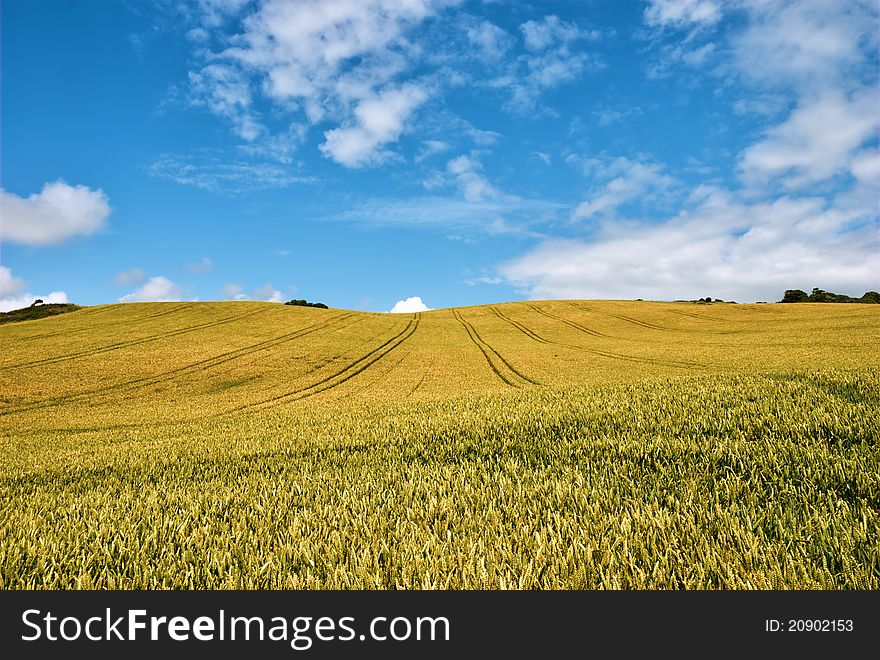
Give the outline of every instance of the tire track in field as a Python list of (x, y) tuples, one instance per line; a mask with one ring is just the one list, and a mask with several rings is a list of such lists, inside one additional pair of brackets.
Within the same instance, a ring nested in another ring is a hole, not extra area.
[(465, 320), (457, 310), (453, 308), (452, 314), (463, 326), (472, 342), (479, 348), (493, 372), (507, 385), (513, 387), (521, 387), (526, 383), (536, 385), (541, 384), (524, 375), (515, 368), (496, 350), (483, 340), (472, 324)]
[(119, 342), (101, 347), (60, 356), (6, 366), (4, 369), (10, 369), (41, 366), (77, 359), (142, 344), (225, 324), (267, 311), (263, 308), (209, 322), (187, 326), (168, 332), (140, 338), (133, 340)]
[(554, 343), (547, 340), (540, 336), (524, 325), (508, 317), (495, 307), (489, 305), (489, 309), (497, 316), (511, 325), (530, 338), (536, 341), (547, 344)]
[(345, 394), (340, 395), (340, 399), (350, 398), (364, 391), (369, 389), (377, 383), (384, 380), (397, 369), (397, 367), (413, 353), (415, 349), (411, 348), (407, 352), (403, 353), (400, 358), (389, 365), (385, 370), (380, 372), (372, 379), (357, 387), (352, 386)]
[[(333, 317), (322, 322), (313, 324), (295, 331), (208, 358), (157, 374), (96, 389), (28, 404), (4, 411), (5, 415), (36, 410), (42, 408), (80, 402), (105, 403), (110, 399), (106, 396), (123, 392), (127, 394), (183, 376), (213, 368), (220, 365), (288, 342), (329, 327), (354, 316), (355, 312), (347, 312)], [(342, 327), (361, 322), (364, 318), (358, 318)]]
[(531, 304), (527, 303), (527, 306), (539, 313), (545, 316), (564, 323), (580, 331), (593, 336), (607, 338), (611, 338), (610, 336), (597, 331), (578, 323), (543, 310)]
[(660, 326), (626, 316), (592, 308), (572, 301), (566, 301), (570, 304), (585, 311), (602, 313), (602, 314), (648, 329), (667, 331), (671, 330), (671, 328)]
[[(652, 358), (633, 356), (595, 349), (543, 339), (529, 329), (529, 333), (534, 334), (540, 341), (584, 352), (604, 358), (628, 361), (637, 363), (686, 368), (701, 367), (706, 366), (698, 363), (674, 360), (664, 360)], [(581, 331), (591, 335), (606, 338), (612, 338), (607, 335), (603, 335), (562, 317), (551, 314), (531, 305), (526, 304), (535, 311), (562, 322)], [(502, 318), (514, 323), (511, 319)]]
[(187, 304), (177, 306), (145, 316), (129, 319), (121, 319), (104, 323), (100, 323), (81, 328), (77, 328), (38, 335), (29, 336), (25, 338), (30, 340), (47, 338), (62, 335), (69, 335), (77, 333), (91, 331), (97, 328), (102, 328), (115, 325), (126, 324), (133, 324), (178, 312), (190, 306)]
[(629, 323), (649, 329), (664, 331), (668, 331), (672, 330), (671, 328), (660, 326), (647, 322), (632, 318), (627, 316), (606, 312), (607, 315)]
[(436, 355), (432, 357), (429, 367), (424, 371), (422, 376), (418, 383), (411, 389), (406, 398), (410, 398), (421, 386), (424, 382), (426, 378), (431, 371), (436, 360)]
[(412, 336), (418, 327), (420, 320), (420, 314), (415, 314), (403, 330), (389, 339), (379, 346), (337, 371), (307, 386), (260, 401), (231, 409), (228, 413), (257, 409), (263, 410), (316, 395), (338, 386), (356, 376), (386, 356)]
[(723, 319), (709, 315), (702, 315), (689, 312), (682, 311), (680, 310), (666, 309), (662, 311), (664, 311), (681, 315), (705, 321), (726, 322), (737, 322), (727, 319)]

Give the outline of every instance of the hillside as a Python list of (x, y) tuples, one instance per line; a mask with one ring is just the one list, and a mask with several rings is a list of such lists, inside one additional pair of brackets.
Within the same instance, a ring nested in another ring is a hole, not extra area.
[[(691, 305), (666, 303), (573, 301), (513, 303), (400, 315), (314, 309), (251, 302), (130, 304), (95, 307), (37, 323), (3, 328), (4, 349), (0, 361), (8, 426), (12, 427), (65, 428), (201, 418), (339, 401), (398, 401), (559, 385), (600, 384), (715, 374), (781, 372), (805, 368), (851, 368), (880, 361), (872, 347), (880, 321), (876, 310), (846, 306)], [(51, 418), (40, 412), (52, 408)]]
[(880, 588), (880, 458), (877, 447), (880, 359), (876, 346), (880, 316), (871, 305), (746, 305), (592, 301), (534, 301), (391, 315), (250, 302), (105, 305), (0, 329), (3, 452), (0, 458), (0, 588), (465, 588)]

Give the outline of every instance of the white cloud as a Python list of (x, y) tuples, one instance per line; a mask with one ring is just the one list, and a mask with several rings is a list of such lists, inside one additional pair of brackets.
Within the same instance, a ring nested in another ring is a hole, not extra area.
[(267, 302), (275, 302), (280, 303), (285, 301), (281, 292), (274, 289), (271, 283), (267, 283), (262, 286), (254, 290), (253, 295), (254, 299)]
[(246, 299), (243, 285), (236, 283), (229, 283), (222, 288), (222, 294), (225, 299), (238, 300), (242, 300)]
[[(687, 36), (672, 43), (668, 40), (660, 42), (663, 59), (648, 68), (649, 78), (666, 75), (673, 64), (682, 63), (722, 77), (726, 86), (738, 79), (778, 96), (785, 93), (814, 95), (829, 88), (839, 88), (848, 93), (870, 80), (876, 80), (876, 67), (866, 55), (876, 53), (880, 32), (870, 28), (877, 25), (878, 9), (875, 0), (850, 0), (846, 2), (829, 2), (825, 0), (799, 0), (795, 2), (776, 2), (769, 0), (739, 0), (723, 3), (713, 0), (653, 0), (645, 13), (645, 23), (662, 32), (664, 27), (686, 28), (690, 30)], [(722, 9), (732, 16), (718, 36), (702, 28), (715, 26), (722, 17)], [(748, 99), (736, 102), (749, 104)]]
[[(796, 3), (776, 3), (763, 0), (743, 0), (740, 5), (745, 14), (745, 26), (731, 38), (731, 69), (758, 90), (779, 105), (782, 99), (794, 108), (784, 120), (766, 130), (760, 140), (740, 153), (738, 163), (741, 180), (755, 192), (781, 186), (783, 190), (807, 192), (816, 186), (839, 186), (848, 174), (858, 178), (856, 159), (860, 149), (876, 141), (880, 120), (877, 109), (879, 90), (876, 83), (876, 49), (878, 45), (878, 31), (866, 27), (877, 25), (878, 7), (872, 0), (855, 0), (845, 3), (829, 3), (822, 0), (802, 0)], [(838, 205), (862, 208), (871, 195), (868, 184), (860, 180), (853, 188), (838, 195)], [(876, 184), (874, 210), (876, 216)]]
[(42, 295), (35, 295), (25, 291), (26, 284), (22, 279), (14, 276), (8, 267), (0, 265), (0, 312), (5, 312), (30, 306), (35, 300), (40, 299), (47, 303), (69, 303), (66, 293), (62, 291), (55, 291)]
[(40, 299), (46, 304), (61, 304), (68, 303), (69, 299), (64, 291), (53, 291), (47, 294), (37, 295), (27, 293), (17, 296), (4, 297), (0, 298), (0, 312), (7, 312), (7, 311), (29, 307), (35, 300)]
[(24, 198), (0, 189), (0, 209), (2, 217), (2, 239), (9, 240), (34, 246), (58, 244), (75, 235), (90, 235), (99, 230), (111, 211), (106, 194), (100, 190), (92, 190), (84, 186), (71, 186), (60, 179), (52, 183), (46, 183), (40, 193)]
[(671, 26), (677, 27), (694, 26), (711, 26), (717, 23), (722, 15), (721, 6), (714, 0), (649, 0), (649, 5), (645, 10), (645, 20), (648, 25), (660, 27)]
[(198, 44), (202, 44), (208, 41), (209, 37), (208, 33), (205, 29), (201, 28), (193, 28), (186, 33), (187, 38), (191, 41)]
[(255, 289), (250, 293), (247, 293), (244, 286), (238, 283), (229, 283), (224, 286), (221, 291), (224, 300), (250, 300), (280, 303), (285, 301), (282, 292), (275, 289), (271, 283), (267, 283)]
[(494, 199), (498, 199), (503, 197), (502, 193), (497, 189), (481, 174), (482, 166), (480, 162), (471, 156), (462, 155), (447, 162), (447, 171), (451, 176), (465, 199), (470, 202), (477, 202)]
[[(463, 234), (467, 240), (475, 233), (499, 233), (505, 226), (509, 233), (523, 233), (524, 228), (538, 220), (553, 217), (563, 208), (561, 204), (540, 199), (517, 198), (512, 196), (496, 199), (471, 202), (461, 198), (434, 196), (425, 196), (402, 199), (373, 198), (360, 201), (346, 210), (337, 211), (324, 217), (328, 220), (354, 222), (376, 227), (437, 227), (448, 233)], [(505, 218), (504, 227), (499, 225), (499, 218)]]
[(594, 109), (592, 114), (596, 119), (599, 126), (605, 127), (622, 122), (630, 117), (641, 115), (643, 111), (640, 106), (632, 105), (618, 105), (616, 106), (600, 106)]
[(870, 220), (873, 208), (847, 209), (819, 198), (781, 199), (771, 202), (747, 203), (723, 190), (702, 185), (691, 196), (694, 207), (663, 223), (604, 227), (595, 240), (561, 239), (546, 241), (523, 256), (503, 264), (498, 272), (533, 298), (611, 298), (690, 299), (707, 295), (741, 302), (779, 299), (785, 289), (819, 287), (858, 295), (876, 286), (876, 274), (880, 268), (880, 246), (875, 226)]
[(268, 159), (286, 165), (294, 164), (294, 154), (307, 136), (308, 126), (303, 123), (291, 123), (286, 130), (272, 135), (264, 135), (257, 139), (237, 146), (238, 151), (248, 156)]
[[(419, 46), (408, 39), (406, 33), (443, 7), (458, 0), (302, 0), (296, 3), (285, 0), (266, 0), (246, 5), (237, 34), (223, 34), (223, 21), (215, 20), (217, 11), (206, 11), (204, 29), (211, 30), (228, 45), (223, 51), (204, 55), (204, 67), (190, 75), (191, 89), (197, 102), (231, 121), (242, 138), (252, 140), (264, 131), (254, 111), (254, 94), (258, 90), (286, 114), (303, 113), (303, 129), (329, 119), (339, 126), (326, 131), (322, 152), (328, 157), (348, 167), (360, 167), (389, 157), (381, 148), (399, 137), (412, 110), (427, 99), (429, 87), (412, 81), (400, 84), (401, 74), (413, 67), (412, 59), (419, 56)], [(489, 31), (485, 30), (484, 46), (489, 47)]]
[(555, 15), (549, 15), (538, 21), (530, 20), (519, 26), (523, 35), (526, 48), (533, 51), (541, 51), (560, 43), (565, 44), (586, 36), (575, 24), (562, 21)]
[[(660, 163), (643, 162), (619, 157), (606, 162), (596, 159), (589, 159), (580, 163), (587, 173), (599, 180), (606, 180), (603, 184), (595, 187), (589, 199), (579, 204), (572, 213), (572, 219), (587, 219), (596, 215), (609, 214), (625, 203), (635, 199), (645, 200), (654, 199), (670, 189), (677, 183), (675, 179), (663, 172), (664, 168)], [(569, 157), (570, 161), (578, 159)]]
[(408, 313), (429, 311), (430, 308), (427, 307), (419, 296), (414, 296), (396, 302), (389, 313)]
[(509, 34), (497, 26), (486, 20), (472, 22), (466, 29), (466, 35), (470, 43), (478, 48), (482, 58), (490, 62), (496, 62), (502, 59), (513, 44), (513, 39)]
[(244, 75), (235, 68), (214, 63), (206, 66), (198, 72), (190, 72), (189, 77), (194, 105), (207, 107), (210, 111), (229, 120), (233, 125), (237, 134), (244, 140), (251, 141), (257, 138), (264, 129), (256, 118), (252, 108), (253, 101), (248, 80)]
[(198, 0), (198, 8), (202, 13), (205, 24), (211, 27), (215, 27), (221, 24), (228, 16), (233, 15), (241, 9), (249, 0)]
[(24, 290), (25, 286), (25, 282), (20, 278), (14, 277), (10, 268), (4, 266), (0, 266), (0, 298), (5, 298), (9, 296), (18, 294)]
[(771, 117), (777, 115), (782, 112), (785, 108), (787, 101), (783, 95), (776, 94), (770, 93), (756, 93), (745, 98), (737, 99), (732, 105), (732, 109), (736, 114), (743, 115), (747, 115), (751, 114)]
[[(878, 34), (865, 26), (876, 24), (876, 4), (860, 0), (844, 4), (807, 0), (791, 3), (751, 0), (732, 3), (668, 0), (651, 3), (644, 18), (653, 27), (687, 28), (691, 34), (673, 46), (662, 46), (669, 60), (709, 70), (727, 84), (746, 82), (748, 96), (731, 104), (736, 111), (772, 116), (791, 106), (786, 119), (764, 130), (758, 141), (742, 150), (737, 159), (739, 176), (746, 186), (738, 192), (703, 184), (693, 189), (682, 211), (660, 222), (631, 221), (595, 224), (591, 238), (548, 240), (498, 268), (505, 279), (535, 298), (692, 298), (710, 296), (742, 301), (778, 300), (785, 289), (819, 287), (856, 295), (875, 288), (880, 267), (877, 202), (880, 185), (880, 161), (874, 148), (878, 127), (875, 48)], [(625, 160), (613, 165), (598, 159), (581, 160), (570, 155), (567, 159), (601, 182), (574, 214), (587, 217), (614, 210), (627, 200), (668, 199), (682, 191), (682, 182), (668, 177), (661, 166)], [(730, 23), (717, 41), (699, 42), (720, 19), (722, 9), (739, 12), (740, 21)], [(782, 186), (783, 196), (772, 197), (775, 186)]]
[(146, 280), (146, 273), (140, 268), (134, 268), (129, 270), (118, 272), (114, 277), (115, 283), (121, 286), (126, 286), (134, 284), (140, 284)]
[(588, 66), (599, 67), (599, 61), (576, 48), (576, 42), (598, 38), (598, 33), (585, 31), (574, 24), (562, 21), (557, 16), (546, 16), (540, 21), (529, 20), (520, 26), (527, 53), (518, 57), (509, 67), (506, 74), (489, 82), (492, 87), (508, 89), (512, 95), (507, 105), (510, 110), (521, 114), (533, 112), (538, 108), (538, 100), (544, 91), (576, 79)]
[(765, 0), (745, 0), (740, 4), (745, 11), (746, 24), (743, 30), (735, 34), (732, 40), (733, 64), (742, 75), (755, 82), (812, 90), (829, 85), (837, 85), (844, 79), (859, 80), (852, 74), (860, 68), (868, 68), (863, 54), (877, 49), (877, 4), (872, 0), (850, 0), (846, 2), (829, 2), (825, 0), (800, 0), (796, 2), (769, 2)]
[(326, 142), (320, 146), (323, 153), (346, 167), (355, 168), (387, 159), (389, 154), (380, 150), (383, 145), (396, 140), (403, 131), (407, 119), (416, 108), (427, 99), (427, 91), (419, 85), (408, 84), (399, 88), (386, 89), (377, 95), (365, 99), (359, 102), (354, 112), (355, 123), (325, 132)]
[(292, 173), (289, 167), (283, 167), (273, 163), (247, 162), (227, 159), (222, 153), (211, 153), (188, 155), (162, 154), (146, 167), (147, 172), (152, 176), (216, 193), (231, 195), (267, 189), (288, 187), (296, 184), (315, 183), (315, 178), (298, 176)]
[(741, 156), (739, 165), (744, 178), (749, 183), (763, 182), (770, 178), (781, 177), (784, 185), (789, 188), (803, 187), (829, 178), (841, 171), (848, 170), (854, 152), (867, 141), (876, 138), (880, 120), (875, 89), (848, 98), (840, 92), (828, 92), (816, 99), (802, 102), (784, 122), (768, 130), (765, 139), (745, 150)]
[(490, 146), (494, 144), (503, 137), (502, 134), (495, 131), (478, 129), (465, 122), (462, 122), (466, 125), (462, 126), (465, 133), (473, 140), (476, 145), (484, 147)]
[(547, 165), (551, 165), (551, 159), (550, 155), (544, 152), (534, 151), (530, 154), (539, 159)]
[(174, 302), (182, 300), (182, 293), (179, 286), (164, 276), (151, 277), (145, 284), (144, 284), (131, 293), (121, 297), (118, 301), (122, 303), (143, 302)]
[(869, 185), (880, 187), (880, 152), (876, 149), (866, 149), (857, 154), (853, 159), (850, 166), (852, 175), (860, 182)]
[(471, 278), (464, 280), (463, 283), (469, 286), (484, 285), (496, 285), (504, 283), (505, 280), (501, 277), (484, 275)]
[[(522, 113), (535, 109), (542, 93), (580, 75), (589, 65), (598, 66), (598, 58), (579, 51), (576, 42), (598, 39), (599, 34), (552, 16), (523, 23), (519, 29), (527, 52), (515, 57), (510, 54), (516, 38), (488, 21), (465, 14), (442, 16), (443, 9), (460, 4), (460, 0), (256, 0), (227, 9), (203, 9), (204, 20), (194, 50), (199, 65), (190, 74), (191, 101), (228, 120), (245, 141), (272, 141), (256, 110), (260, 96), (268, 100), (277, 117), (290, 118), (302, 134), (295, 141), (297, 147), (310, 127), (329, 123), (320, 152), (345, 167), (363, 167), (391, 160), (395, 155), (389, 150), (410, 125), (413, 111), (449, 86), (479, 84), (504, 90), (512, 96), (507, 107)], [(482, 66), (488, 82), (475, 79), (471, 65)], [(430, 34), (421, 28), (433, 18)], [(223, 45), (209, 52), (206, 43)], [(236, 21), (217, 18), (236, 14)]]
[(231, 48), (224, 54), (262, 71), (269, 94), (275, 99), (302, 101), (314, 121), (323, 116), (322, 99), (326, 97), (335, 98), (340, 77), (354, 60), (360, 62), (357, 74), (368, 88), (388, 82), (395, 71), (383, 68), (389, 63), (383, 61), (399, 43), (405, 30), (429, 16), (442, 3), (425, 0), (337, 0), (331, 3), (320, 0), (305, 0), (295, 3), (284, 0), (267, 0), (244, 22), (245, 32), (236, 42), (244, 45)]
[(448, 142), (440, 140), (424, 140), (422, 149), (414, 159), (416, 163), (420, 163), (434, 155), (445, 151), (449, 149), (451, 145)]
[(203, 274), (213, 269), (213, 263), (211, 259), (207, 257), (204, 257), (199, 260), (187, 264), (187, 270), (192, 273), (197, 274)]

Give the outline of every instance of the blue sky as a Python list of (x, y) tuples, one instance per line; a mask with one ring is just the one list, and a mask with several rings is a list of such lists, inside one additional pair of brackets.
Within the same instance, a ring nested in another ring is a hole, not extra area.
[(2, 203), (0, 309), (27, 305), (34, 297), (87, 304), (126, 301), (308, 298), (337, 307), (377, 311), (435, 308), (531, 298), (688, 299), (707, 295), (740, 301), (779, 300), (784, 289), (820, 287), (854, 295), (880, 288), (877, 13), (874, 1), (701, 0), (502, 2), (439, 0), (202, 0), (190, 2), (44, 2), (5, 0), (2, 5)]

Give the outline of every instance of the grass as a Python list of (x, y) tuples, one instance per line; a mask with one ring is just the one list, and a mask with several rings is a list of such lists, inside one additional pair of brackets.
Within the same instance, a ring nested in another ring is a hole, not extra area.
[(0, 588), (46, 588), (880, 588), (880, 359), (874, 346), (880, 318), (870, 307), (838, 305), (706, 305), (573, 301), (516, 303), (395, 316), (251, 303), (113, 305), (4, 329), (0, 373), (4, 398), (0, 466)]

